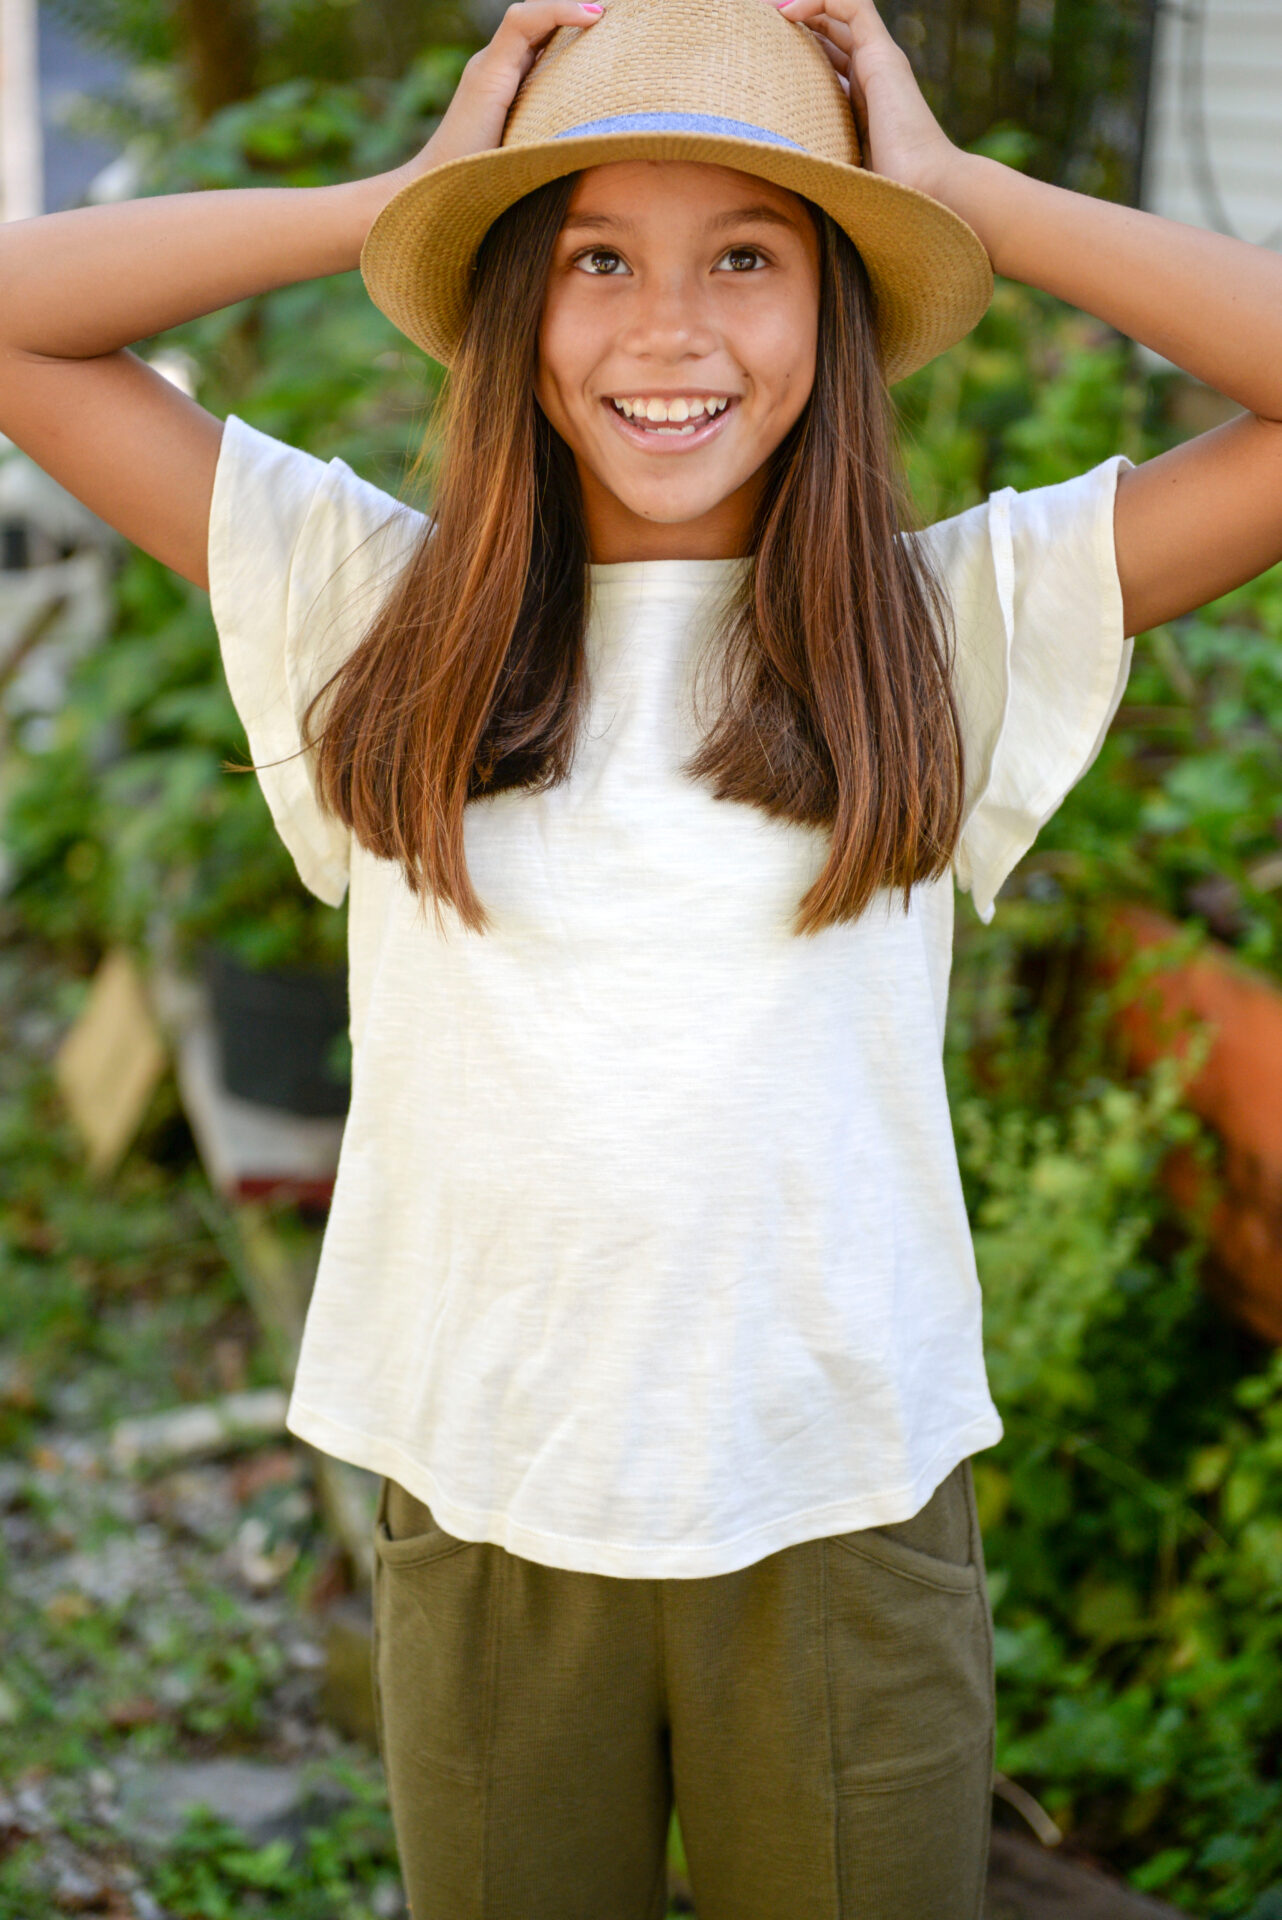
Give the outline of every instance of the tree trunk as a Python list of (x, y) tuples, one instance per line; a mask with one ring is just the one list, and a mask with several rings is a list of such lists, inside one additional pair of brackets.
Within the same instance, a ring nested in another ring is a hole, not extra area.
[(177, 0), (177, 19), (188, 78), (188, 93), (198, 121), (202, 124), (222, 108), (255, 92), (259, 45), (258, 22), (254, 0)]

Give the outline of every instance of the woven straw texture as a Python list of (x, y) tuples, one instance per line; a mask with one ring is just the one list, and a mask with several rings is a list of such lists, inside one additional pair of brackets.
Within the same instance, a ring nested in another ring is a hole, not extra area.
[(689, 6), (669, 0), (610, 0), (607, 17), (588, 29), (560, 28), (522, 85), (508, 119), (503, 146), (549, 141), (577, 124), (633, 111), (703, 113), (760, 125), (823, 158), (857, 166), (861, 159), (854, 120), (833, 69), (811, 35), (756, 0), (699, 0)]
[[(508, 117), (502, 146), (434, 168), (395, 195), (372, 224), (360, 261), (369, 296), (408, 337), (439, 361), (450, 363), (468, 311), (472, 265), (486, 230), (515, 200), (567, 172), (633, 158), (715, 163), (768, 179), (809, 199), (830, 214), (857, 245), (871, 278), (887, 381), (894, 382), (928, 362), (971, 330), (991, 300), (993, 280), (988, 255), (971, 228), (941, 203), (862, 167), (854, 119), (834, 72), (807, 29), (785, 20), (764, 0), (606, 0), (605, 15), (589, 29), (558, 29), (527, 76)], [(699, 114), (753, 125), (794, 145), (716, 133), (630, 130), (558, 138), (574, 127), (629, 113)]]

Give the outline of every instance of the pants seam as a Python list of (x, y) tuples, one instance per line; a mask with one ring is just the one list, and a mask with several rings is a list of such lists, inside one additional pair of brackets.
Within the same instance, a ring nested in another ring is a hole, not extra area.
[[(376, 1551), (373, 1558), (370, 1594), (370, 1663), (373, 1715), (377, 1750), (386, 1774), (387, 1766), (387, 1752), (383, 1721), (381, 1690), (378, 1666), (379, 1642), (378, 1620), (380, 1593), (380, 1562)], [(388, 1483), (384, 1476), (379, 1493), (375, 1521), (375, 1534), (385, 1515)]]
[(665, 1726), (670, 1723), (669, 1691), (666, 1658), (666, 1640), (664, 1610), (665, 1604), (665, 1581), (657, 1579), (653, 1582), (655, 1607), (656, 1652), (658, 1688)]
[(836, 1749), (831, 1660), (831, 1637), (828, 1630), (828, 1544), (820, 1540), (818, 1553), (819, 1629), (822, 1638), (829, 1756), (827, 1792), (830, 1830), (832, 1837), (832, 1858), (834, 1893), (834, 1920), (843, 1920), (843, 1887), (841, 1845), (841, 1802), (837, 1790), (838, 1762)]
[(484, 1916), (490, 1909), (490, 1827), (489, 1814), (497, 1705), (497, 1662), (500, 1623), (505, 1611), (509, 1571), (508, 1554), (493, 1543), (486, 1543), (483, 1550), (493, 1556), (494, 1576), (489, 1585), (489, 1617), (486, 1624), (485, 1675), (486, 1698), (483, 1725), (483, 1748), (477, 1786), (479, 1801), (477, 1813), (480, 1829), (478, 1849), (480, 1872), (478, 1916)]
[(668, 1840), (675, 1801), (675, 1779), (671, 1756), (671, 1722), (666, 1651), (666, 1630), (665, 1615), (667, 1582), (657, 1578), (653, 1583), (655, 1610), (655, 1643), (656, 1677), (662, 1724), (660, 1738), (667, 1742), (666, 1777), (668, 1789), (668, 1808), (658, 1872), (658, 1879), (651, 1903), (652, 1920), (664, 1920), (668, 1906), (667, 1894), (668, 1878)]
[(974, 1920), (982, 1920), (986, 1893), (988, 1856), (991, 1840), (992, 1812), (992, 1785), (995, 1772), (995, 1756), (996, 1740), (994, 1627), (983, 1555), (982, 1537), (973, 1482), (973, 1469), (969, 1457), (962, 1465), (966, 1483), (968, 1513), (971, 1539), (971, 1556), (980, 1573), (980, 1594), (989, 1659), (989, 1702), (990, 1724), (987, 1744), (989, 1785), (984, 1826), (980, 1892)]

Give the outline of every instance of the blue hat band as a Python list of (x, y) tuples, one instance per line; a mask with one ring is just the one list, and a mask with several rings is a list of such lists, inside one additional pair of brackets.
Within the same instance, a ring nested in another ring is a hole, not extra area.
[(628, 132), (687, 132), (745, 139), (804, 152), (800, 144), (773, 131), (734, 119), (698, 113), (664, 112), (639, 112), (602, 118), (565, 129), (556, 135), (556, 139)]

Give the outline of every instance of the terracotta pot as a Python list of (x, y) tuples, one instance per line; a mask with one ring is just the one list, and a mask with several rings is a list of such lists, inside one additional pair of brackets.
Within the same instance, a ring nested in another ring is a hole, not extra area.
[[(1211, 1213), (1209, 1227), (1212, 1256), (1205, 1277), (1209, 1288), (1233, 1316), (1261, 1338), (1282, 1344), (1282, 984), (1244, 965), (1219, 941), (1208, 940), (1195, 958), (1157, 968), (1116, 1016), (1116, 1030), (1129, 1067), (1141, 1071), (1165, 1053), (1184, 1058), (1192, 1032), (1206, 1022), (1214, 1029), (1210, 1053), (1187, 1091), (1188, 1104), (1222, 1140), (1221, 1195)], [(1098, 968), (1105, 979), (1115, 978), (1126, 960), (1139, 951), (1162, 947), (1187, 931), (1179, 922), (1153, 909), (1124, 903), (1110, 909), (1104, 927)], [(1168, 1157), (1162, 1180), (1176, 1203), (1192, 1210), (1203, 1197), (1203, 1173), (1188, 1151), (1179, 1148)]]

